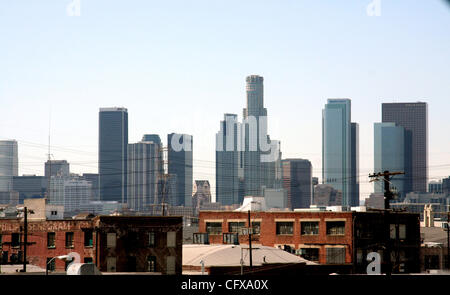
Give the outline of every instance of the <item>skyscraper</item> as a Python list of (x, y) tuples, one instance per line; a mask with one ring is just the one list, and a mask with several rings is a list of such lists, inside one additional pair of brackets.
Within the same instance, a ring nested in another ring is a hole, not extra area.
[(0, 192), (11, 192), (13, 189), (13, 177), (18, 175), (18, 146), (17, 141), (13, 140), (1, 140), (0, 143)]
[(216, 202), (219, 202), (223, 205), (241, 204), (244, 196), (243, 190), (240, 189), (243, 177), (242, 152), (238, 147), (240, 145), (239, 141), (241, 140), (240, 133), (241, 124), (237, 120), (237, 115), (233, 114), (224, 114), (224, 120), (220, 122), (220, 129), (216, 136)]
[(312, 166), (310, 161), (302, 159), (282, 159), (283, 179), (283, 186), (287, 193), (287, 203), (288, 208), (292, 209), (301, 208), (309, 208), (312, 203)]
[(48, 178), (52, 176), (55, 176), (70, 177), (70, 167), (69, 163), (65, 160), (47, 160), (45, 164), (45, 177)]
[(126, 108), (100, 108), (99, 117), (99, 175), (100, 197), (101, 201), (118, 201), (123, 203), (127, 203), (127, 193), (126, 188), (127, 176), (126, 178), (127, 162), (128, 128), (128, 114)]
[(168, 134), (168, 174), (176, 175), (176, 196), (170, 200), (170, 204), (174, 206), (185, 206), (189, 207), (192, 206), (193, 171), (193, 144), (192, 135), (171, 133), (172, 134)]
[(350, 177), (351, 182), (351, 195), (350, 206), (359, 206), (360, 189), (359, 188), (359, 124), (351, 122), (351, 179)]
[(147, 211), (150, 209), (149, 205), (156, 205), (158, 201), (158, 183), (163, 173), (162, 158), (162, 148), (159, 141), (154, 142), (152, 141), (144, 141), (133, 144), (128, 144), (128, 156), (127, 161), (128, 165), (127, 180), (127, 196), (129, 208), (138, 211)]
[(351, 99), (328, 99), (327, 103), (322, 113), (322, 182), (333, 186), (333, 188), (342, 192), (342, 206), (349, 206), (356, 205), (356, 197), (359, 204), (359, 185), (357, 184), (358, 164), (358, 127), (356, 123), (352, 126), (351, 119)]
[(405, 128), (405, 155), (406, 159), (405, 166), (405, 193), (410, 191), (423, 192), (427, 192), (428, 166), (428, 110), (427, 103), (423, 102), (418, 102), (414, 103), (382, 103), (382, 123), (394, 123)]
[[(374, 171), (377, 172), (392, 171), (390, 172), (399, 171), (405, 171), (405, 129), (402, 127), (394, 123), (374, 123)], [(397, 175), (391, 179), (391, 188), (397, 190), (400, 198), (404, 197), (406, 193), (405, 190), (405, 176), (401, 175)], [(384, 193), (384, 187), (382, 182), (374, 182), (374, 193)]]

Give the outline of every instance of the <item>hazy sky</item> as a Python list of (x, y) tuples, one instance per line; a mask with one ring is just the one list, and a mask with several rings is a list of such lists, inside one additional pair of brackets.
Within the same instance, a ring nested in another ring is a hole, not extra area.
[(321, 111), (328, 98), (352, 98), (352, 121), (360, 123), (360, 165), (361, 199), (365, 198), (373, 189), (366, 176), (373, 170), (373, 123), (381, 121), (381, 102), (426, 101), (429, 108), (429, 177), (434, 180), (450, 175), (450, 5), (443, 0), (380, 0), (380, 16), (368, 16), (367, 7), (374, 0), (310, 1), (290, 0), (269, 1), (257, 0), (183, 0), (161, 1), (61, 0), (46, 1), (0, 0), (0, 139), (15, 139), (19, 141), (19, 174), (43, 174), (47, 151), (50, 112), (52, 153), (54, 159), (68, 159), (72, 172), (97, 172), (98, 128), (98, 111), (100, 107), (125, 106), (129, 113), (129, 143), (138, 142), (144, 133), (158, 133), (166, 143), (168, 133), (174, 132), (194, 134), (194, 179), (207, 179), (215, 186), (215, 136), (224, 113), (237, 113), (241, 119), (245, 102), (245, 76), (252, 74), (264, 76), (265, 102), (271, 139), (280, 139), (283, 157), (307, 158), (313, 163), (313, 175), (321, 177)]

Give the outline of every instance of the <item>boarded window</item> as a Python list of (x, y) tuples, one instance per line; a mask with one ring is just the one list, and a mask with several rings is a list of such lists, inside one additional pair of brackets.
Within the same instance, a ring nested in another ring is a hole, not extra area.
[(107, 272), (115, 272), (116, 270), (116, 257), (107, 257)]
[(406, 225), (404, 224), (400, 224), (399, 227), (399, 239), (406, 239)]
[(155, 247), (156, 245), (156, 233), (154, 232), (148, 232), (148, 247)]
[(167, 269), (166, 273), (169, 275), (172, 275), (176, 273), (176, 261), (175, 256), (167, 256)]
[(116, 246), (116, 233), (107, 233), (107, 248), (115, 248)]
[(167, 247), (176, 247), (176, 232), (172, 231), (171, 232), (167, 232)]
[(326, 248), (326, 263), (329, 264), (344, 264), (345, 262), (345, 248)]

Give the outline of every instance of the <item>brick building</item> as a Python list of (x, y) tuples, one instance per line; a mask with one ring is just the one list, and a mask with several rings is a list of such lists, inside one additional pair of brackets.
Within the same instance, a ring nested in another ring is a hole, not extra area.
[[(48, 262), (54, 257), (74, 253), (75, 262), (96, 264), (99, 270), (105, 272), (156, 272), (164, 274), (181, 274), (182, 240), (182, 217), (138, 217), (116, 216), (99, 216), (95, 217), (85, 216), (83, 219), (44, 220), (29, 220), (28, 225), (28, 236), (27, 259), (28, 263), (45, 269)], [(23, 219), (16, 218), (14, 219), (0, 219), (0, 247), (2, 264), (18, 264), (23, 262)], [(64, 271), (69, 262), (53, 259), (49, 266), (49, 270)]]
[[(382, 258), (382, 271), (386, 269), (387, 254), (386, 247), (390, 247), (392, 266), (395, 272), (419, 272), (420, 235), (419, 222), (419, 215), (402, 212), (391, 212), (387, 214), (382, 211), (353, 212), (309, 211), (291, 212), (251, 212), (251, 221), (253, 230), (252, 243), (265, 246), (278, 247), (289, 250), (309, 260), (324, 264), (331, 264), (352, 265), (355, 273), (365, 273), (368, 264), (365, 258), (369, 252), (379, 252)], [(248, 227), (248, 213), (231, 211), (199, 211), (199, 233), (194, 234), (194, 242), (204, 242), (213, 244), (230, 243), (248, 244), (248, 235), (242, 235), (242, 229)]]

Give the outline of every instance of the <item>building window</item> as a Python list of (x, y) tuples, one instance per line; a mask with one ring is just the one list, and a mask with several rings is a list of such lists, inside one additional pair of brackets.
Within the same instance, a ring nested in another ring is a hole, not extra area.
[(93, 230), (85, 230), (84, 233), (84, 246), (87, 247), (93, 247)]
[(72, 232), (66, 232), (66, 237), (65, 244), (66, 248), (73, 248), (74, 246), (74, 233)]
[(116, 246), (116, 233), (107, 233), (107, 248), (115, 248)]
[(254, 222), (250, 223), (252, 224), (252, 233), (256, 235), (259, 235), (260, 233), (261, 223), (259, 222)]
[(172, 275), (176, 273), (176, 257), (174, 256), (167, 256), (166, 261), (167, 269), (166, 267), (166, 272), (168, 275)]
[(48, 233), (47, 234), (47, 247), (50, 248), (55, 248), (55, 234), (54, 232), (50, 232)]
[(329, 264), (344, 264), (345, 262), (345, 248), (326, 248), (326, 263)]
[(327, 235), (345, 235), (345, 221), (330, 221), (326, 223), (326, 227)]
[(424, 264), (425, 270), (430, 269), (439, 269), (439, 256), (437, 255), (425, 255), (424, 260)]
[(293, 233), (293, 229), (294, 223), (292, 222), (276, 222), (276, 234), (279, 235), (292, 235)]
[(209, 244), (209, 235), (206, 233), (194, 233), (193, 236), (193, 244)]
[(155, 247), (156, 245), (156, 233), (154, 232), (148, 232), (148, 247)]
[(404, 224), (400, 224), (399, 227), (399, 239), (403, 240), (406, 239), (406, 225)]
[(238, 233), (224, 233), (223, 236), (223, 243), (226, 244), (231, 244), (238, 245), (239, 243), (239, 237)]
[(0, 233), (0, 249), (2, 249), (2, 236)]
[(318, 235), (319, 233), (319, 222), (301, 222), (301, 235)]
[(245, 228), (245, 222), (229, 222), (228, 225), (228, 229), (229, 233), (240, 233), (240, 230), (241, 228)]
[(18, 233), (12, 233), (11, 236), (11, 247), (16, 248), (18, 248), (20, 245), (20, 234)]
[(84, 263), (93, 263), (93, 258), (91, 257), (85, 257), (84, 259)]
[(147, 271), (150, 272), (156, 272), (156, 256), (148, 256), (147, 259)]
[(176, 232), (174, 231), (169, 231), (171, 232), (167, 232), (167, 247), (171, 247), (172, 248), (176, 247)]
[(222, 234), (222, 223), (220, 222), (206, 222), (206, 230), (208, 234), (213, 235), (218, 235)]
[[(46, 263), (47, 263), (46, 265), (48, 270), (50, 271), (54, 271), (55, 269), (55, 259), (54, 259), (51, 257), (47, 257)], [(51, 262), (49, 261), (52, 260)]]
[(300, 251), (300, 256), (305, 259), (311, 261), (319, 261), (319, 248), (301, 248)]

